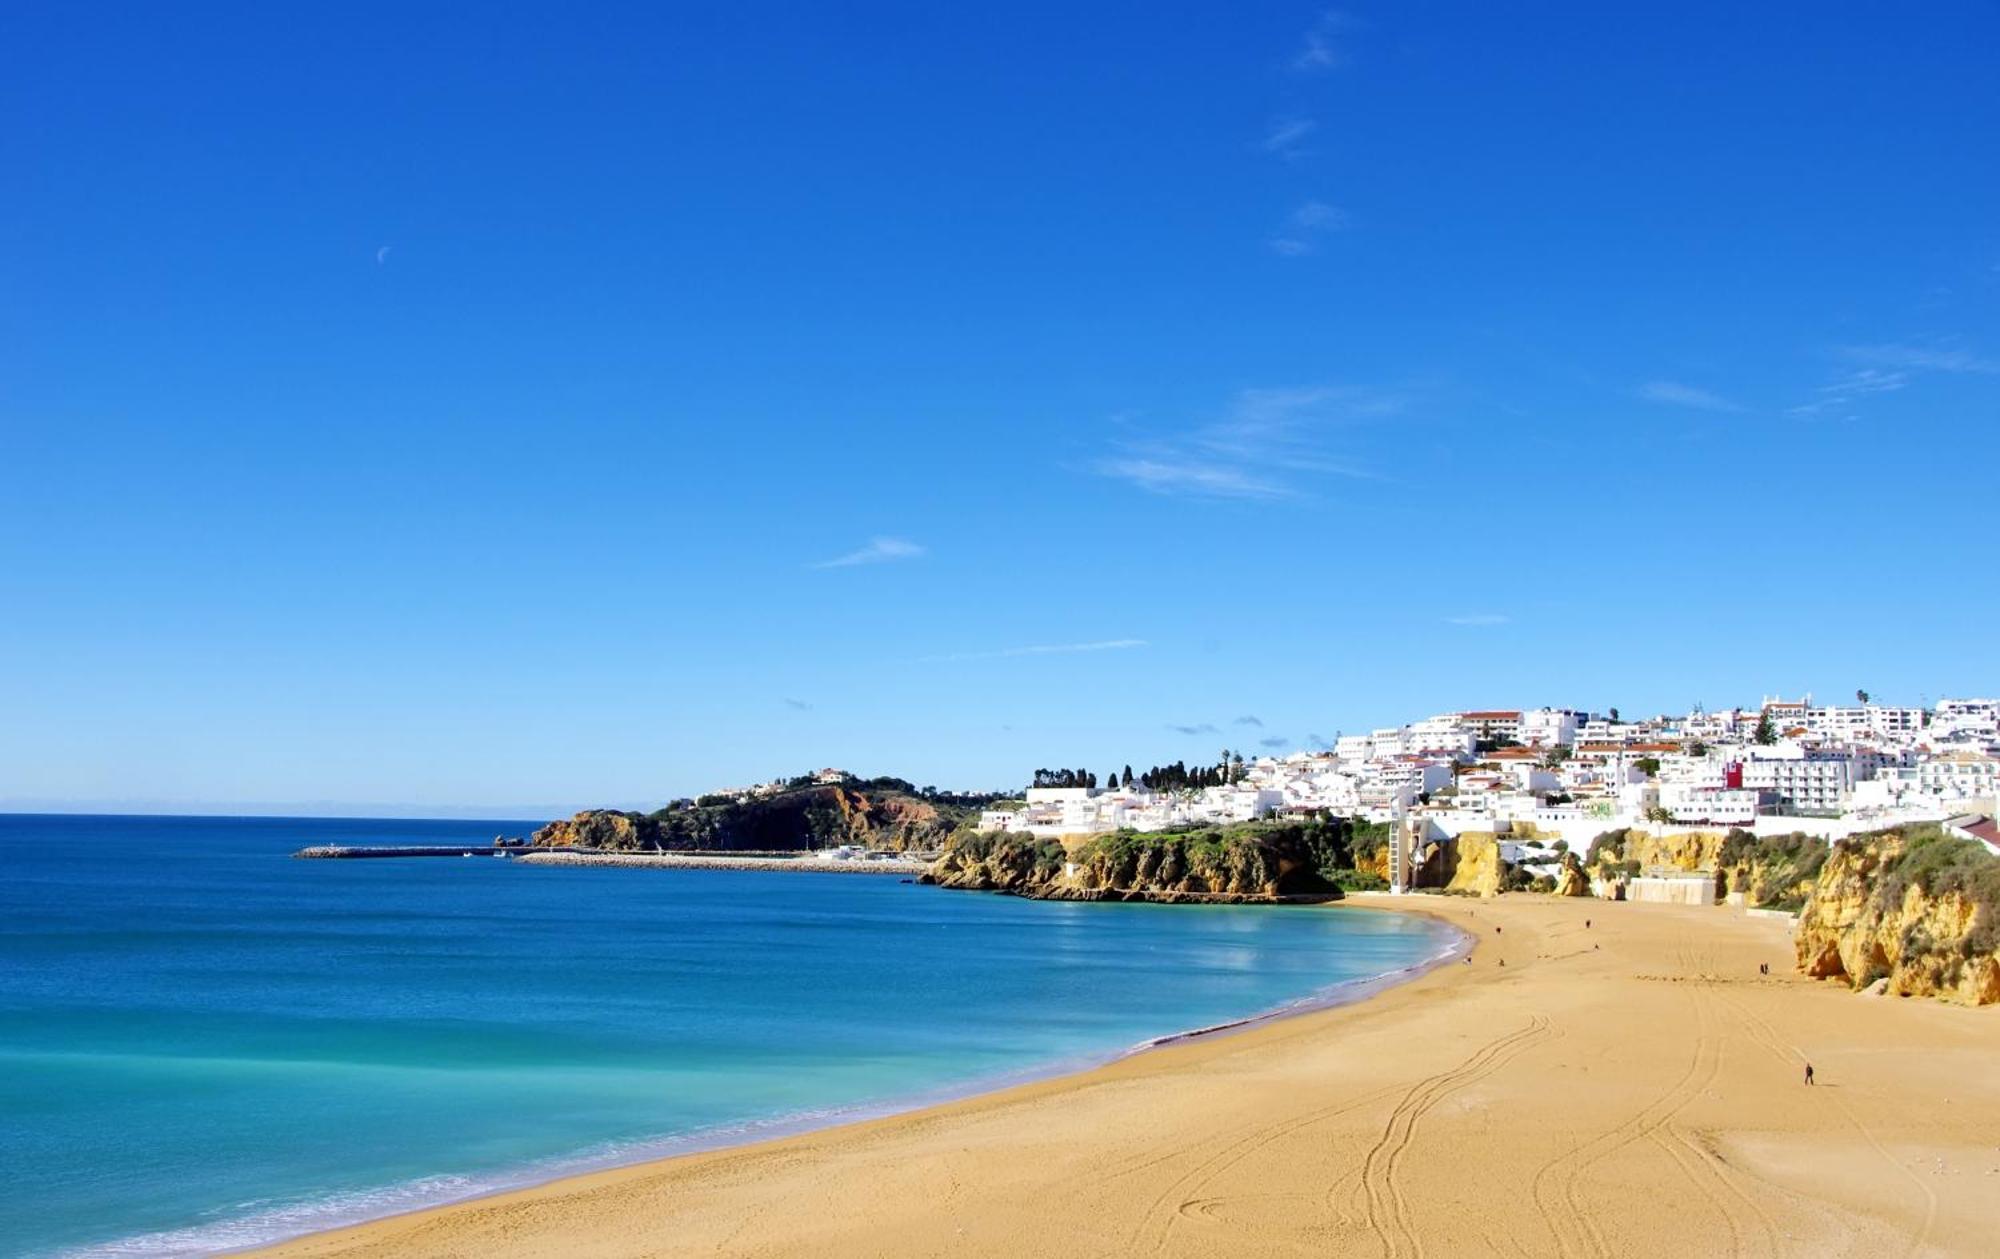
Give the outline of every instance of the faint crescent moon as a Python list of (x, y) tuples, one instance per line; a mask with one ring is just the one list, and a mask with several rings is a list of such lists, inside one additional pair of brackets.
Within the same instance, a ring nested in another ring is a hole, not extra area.
[(375, 258), (378, 265), (383, 264), (391, 250), (391, 246), (382, 246), (376, 251)]

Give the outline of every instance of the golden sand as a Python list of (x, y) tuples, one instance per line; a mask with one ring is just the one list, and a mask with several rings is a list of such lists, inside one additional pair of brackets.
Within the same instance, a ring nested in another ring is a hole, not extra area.
[[(1357, 1004), (1163, 1048), (1094, 1071), (892, 1118), (582, 1177), (301, 1239), (272, 1251), (287, 1256), (1004, 1256), (1189, 1255), (1527, 1256), (2000, 1254), (2000, 1012), (1862, 996), (1792, 976), (1785, 925), (1735, 912), (1516, 895), (1489, 902), (1427, 897), (1411, 902), (1476, 934), (1474, 957)], [(1368, 912), (1351, 905), (1293, 912)]]

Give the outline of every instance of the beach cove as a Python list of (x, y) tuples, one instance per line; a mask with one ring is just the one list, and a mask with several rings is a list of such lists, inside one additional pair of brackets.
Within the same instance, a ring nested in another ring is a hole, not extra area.
[(0, 817), (0, 844), (12, 877), (0, 886), (0, 1137), (17, 1162), (0, 1195), (9, 1254), (211, 1254), (575, 1174), (909, 1110), (1105, 1062), (1165, 1036), (1357, 994), (1448, 951), (1460, 934), (1418, 919), (1273, 907), (1055, 904), (921, 887), (860, 861), (832, 874), (769, 861), (744, 869), (689, 868), (644, 857), (648, 870), (490, 859), (292, 860), (301, 846), (401, 852), (478, 848), (513, 823), (30, 816)]
[(406, 1255), (1068, 1255), (1525, 1254), (1969, 1255), (1987, 1253), (2000, 1225), (2000, 1025), (1993, 1011), (1862, 996), (1793, 976), (1785, 924), (1721, 910), (1516, 896), (1492, 900), (1359, 897), (1349, 907), (1296, 912), (1353, 914), (1360, 905), (1434, 915), (1478, 940), (1472, 958), (1356, 1003), (1167, 1046), (1088, 1071), (895, 1117), (596, 1174), (301, 1239), (267, 1252), (293, 1259)]

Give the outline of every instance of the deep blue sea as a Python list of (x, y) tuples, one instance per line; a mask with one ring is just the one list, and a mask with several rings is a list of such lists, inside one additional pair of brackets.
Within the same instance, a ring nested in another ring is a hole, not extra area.
[(0, 816), (0, 1253), (201, 1254), (574, 1171), (854, 1117), (1108, 1058), (1153, 1037), (1260, 1013), (1421, 962), (1451, 947), (1444, 930), (1416, 918), (1333, 909), (1054, 904), (944, 891), (872, 876), (526, 867), (493, 859), (298, 861), (288, 855), (305, 844), (462, 842), (530, 831), (535, 822)]

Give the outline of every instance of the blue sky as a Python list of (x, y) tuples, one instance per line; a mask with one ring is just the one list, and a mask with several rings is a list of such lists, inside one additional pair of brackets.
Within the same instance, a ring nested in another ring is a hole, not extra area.
[(1645, 712), (1808, 691), (1906, 701), (2000, 690), (1991, 516), (2000, 457), (2000, 96), (1991, 77), (2000, 19), (1991, 5), (1354, 6), (1104, 5), (1019, 12), (960, 6), (325, 7), (9, 5), (0, 24), (0, 534), (0, 806), (513, 810), (637, 803), (827, 763), (955, 786), (1017, 784), (1037, 765), (1113, 766), (1285, 746), (1452, 707), (1557, 703)]

